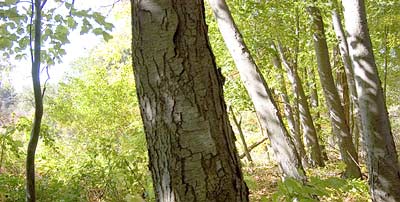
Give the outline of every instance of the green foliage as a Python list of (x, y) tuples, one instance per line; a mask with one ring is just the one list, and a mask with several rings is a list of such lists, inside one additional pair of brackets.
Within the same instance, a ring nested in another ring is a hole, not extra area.
[[(57, 126), (64, 129), (57, 145), (63, 141), (64, 145), (59, 152), (44, 159), (40, 169), (53, 178), (69, 183), (69, 186), (75, 187), (78, 192), (71, 196), (74, 200), (83, 199), (98, 199), (110, 201), (124, 201), (126, 197), (144, 194), (149, 195), (151, 188), (150, 178), (146, 166), (147, 162), (146, 145), (136, 98), (130, 59), (130, 47), (129, 38), (121, 34), (109, 43), (96, 48), (88, 58), (83, 58), (74, 64), (75, 73), (69, 76), (57, 89), (57, 95), (53, 95), (47, 100), (48, 106), (48, 117), (52, 119)], [(60, 159), (66, 162), (65, 166), (60, 166)], [(57, 172), (63, 174), (57, 176)]]
[[(61, 62), (61, 58), (66, 54), (65, 49), (63, 49), (63, 45), (70, 43), (68, 36), (72, 30), (80, 28), (81, 34), (85, 34), (90, 31), (95, 34), (102, 36), (104, 40), (109, 41), (112, 37), (110, 33), (114, 26), (111, 23), (107, 22), (105, 18), (101, 13), (90, 10), (92, 9), (82, 10), (78, 9), (72, 4), (67, 1), (56, 1), (50, 2), (43, 6), (42, 15), (42, 51), (43, 49), (42, 62), (48, 65), (52, 65), (57, 62)], [(0, 49), (5, 57), (13, 56), (18, 60), (27, 56), (27, 49), (30, 43), (30, 33), (32, 33), (32, 39), (34, 34), (34, 27), (32, 24), (32, 5), (27, 1), (22, 1), (8, 0), (4, 2), (0, 2)], [(49, 8), (49, 5), (54, 6)]]
[(309, 202), (313, 201), (317, 202), (322, 200), (325, 201), (338, 201), (343, 200), (346, 198), (351, 199), (354, 201), (368, 201), (368, 196), (364, 193), (368, 193), (368, 187), (366, 181), (357, 179), (345, 179), (334, 177), (330, 177), (326, 179), (321, 179), (318, 177), (311, 177), (306, 185), (304, 185), (300, 182), (290, 178), (285, 179), (284, 181), (278, 183), (278, 191), (273, 195), (272, 200), (275, 201), (309, 201)]

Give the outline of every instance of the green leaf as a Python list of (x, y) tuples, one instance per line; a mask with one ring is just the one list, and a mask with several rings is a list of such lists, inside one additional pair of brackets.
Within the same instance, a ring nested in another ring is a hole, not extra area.
[(63, 17), (59, 14), (57, 14), (54, 18), (56, 22), (60, 22), (59, 23), (63, 21)]
[(104, 32), (102, 34), (103, 38), (106, 42), (113, 38), (112, 35), (108, 34), (110, 33)]
[(18, 0), (5, 0), (5, 4), (11, 5), (16, 4)]
[(67, 24), (69, 28), (74, 29), (76, 28), (78, 24), (72, 17), (68, 17), (67, 20)]
[(103, 34), (103, 30), (100, 28), (96, 28), (91, 31), (96, 35), (102, 35)]

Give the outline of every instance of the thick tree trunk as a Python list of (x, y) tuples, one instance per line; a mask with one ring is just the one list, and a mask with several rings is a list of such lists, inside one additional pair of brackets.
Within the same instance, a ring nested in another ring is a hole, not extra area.
[(278, 73), (278, 77), (277, 79), (280, 84), (280, 96), (282, 100), (283, 103), (284, 113), (287, 120), (288, 124), (289, 131), (294, 141), (294, 143), (299, 154), (299, 156), (302, 162), (303, 167), (308, 167), (308, 163), (307, 158), (305, 151), (304, 144), (302, 139), (301, 134), (297, 129), (296, 131), (296, 123), (295, 121), (293, 112), (287, 92), (286, 87), (286, 83), (283, 74), (281, 63), (279, 56), (274, 54), (272, 57), (272, 62), (275, 68), (277, 69)]
[(248, 201), (248, 190), (243, 178), (240, 168), (240, 163), (234, 141), (235, 137), (229, 122), (222, 90), (222, 76), (217, 69), (208, 39), (205, 21), (204, 4), (202, 0), (132, 0), (133, 48), (134, 68), (137, 92), (147, 141), (151, 173), (157, 201), (165, 202), (216, 201), (234, 201), (239, 202)]
[(367, 151), (370, 189), (373, 201), (387, 201), (394, 202), (400, 201), (400, 169), (398, 159), (388, 116), (388, 114), (375, 61), (370, 36), (369, 36), (364, 0), (351, 0), (343, 1), (345, 24), (348, 35), (347, 41), (354, 70), (363, 129), (363, 134)]
[(358, 158), (351, 136), (349, 127), (346, 123), (344, 111), (340, 103), (340, 99), (333, 79), (329, 58), (329, 54), (324, 31), (324, 27), (322, 17), (318, 8), (314, 7), (307, 7), (307, 11), (308, 11), (312, 20), (313, 36), (314, 44), (318, 66), (318, 71), (320, 78), (321, 84), (325, 97), (334, 133), (338, 138), (339, 147), (342, 159), (346, 165), (346, 169), (344, 175), (346, 177), (356, 178), (361, 177), (360, 169), (357, 164), (358, 162)]
[(359, 111), (359, 107), (355, 82), (354, 79), (354, 71), (353, 67), (351, 63), (351, 59), (349, 54), (349, 50), (345, 33), (341, 22), (341, 18), (340, 14), (338, 10), (337, 0), (333, 0), (332, 21), (333, 26), (339, 45), (339, 50), (344, 67), (349, 92), (350, 102), (350, 113), (349, 126), (352, 133), (354, 137), (355, 148), (357, 153), (359, 146), (359, 137), (362, 132), (361, 127), (361, 119)]
[(41, 122), (43, 114), (43, 101), (41, 88), (40, 84), (40, 80), (41, 48), (41, 6), (41, 0), (35, 0), (34, 4), (34, 8), (35, 20), (34, 28), (35, 34), (31, 33), (31, 36), (34, 35), (34, 49), (32, 57), (32, 78), (34, 94), (35, 106), (35, 112), (34, 117), (33, 124), (27, 150), (26, 167), (26, 201), (31, 202), (36, 202), (35, 176), (35, 155), (40, 133)]
[(305, 144), (309, 154), (309, 164), (312, 166), (324, 166), (324, 162), (322, 156), (321, 150), (316, 130), (313, 122), (308, 103), (301, 81), (296, 68), (289, 64), (289, 62), (285, 55), (283, 48), (280, 42), (278, 42), (277, 50), (279, 53), (287, 73), (288, 78), (292, 85), (293, 92), (298, 94), (299, 108), (298, 108), (300, 116), (300, 120), (303, 131), (304, 138), (305, 140)]
[(255, 109), (259, 116), (263, 127), (266, 129), (277, 161), (280, 168), (285, 176), (294, 178), (300, 180), (305, 180), (305, 174), (299, 158), (294, 144), (289, 134), (284, 125), (276, 104), (272, 98), (272, 94), (266, 82), (254, 61), (250, 53), (243, 40), (241, 35), (234, 22), (228, 7), (224, 0), (209, 0), (212, 9), (216, 18), (221, 33), (224, 39), (225, 43), (231, 54), (249, 95), (253, 102)]

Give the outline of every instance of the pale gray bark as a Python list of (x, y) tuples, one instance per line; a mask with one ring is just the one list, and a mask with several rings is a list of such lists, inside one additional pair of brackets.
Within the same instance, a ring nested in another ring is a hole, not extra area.
[(152, 175), (154, 188), (157, 202), (185, 202), (224, 201), (243, 202), (248, 201), (248, 191), (241, 172), (240, 163), (234, 141), (234, 135), (228, 119), (222, 88), (222, 76), (217, 69), (208, 39), (207, 27), (205, 23), (204, 2), (200, 0), (131, 0), (132, 6), (133, 47), (134, 69), (136, 86), (146, 137), (149, 155), (149, 165)]
[(332, 21), (333, 26), (338, 42), (340, 55), (343, 63), (346, 76), (347, 83), (349, 91), (350, 103), (350, 108), (349, 125), (352, 135), (353, 133), (355, 146), (356, 151), (358, 151), (359, 139), (361, 132), (362, 134), (361, 125), (361, 119), (359, 111), (359, 106), (357, 98), (357, 94), (356, 87), (354, 79), (354, 71), (353, 67), (351, 63), (351, 59), (349, 54), (349, 50), (345, 33), (341, 22), (341, 18), (340, 14), (338, 10), (337, 0), (333, 0)]
[(260, 118), (262, 126), (266, 129), (278, 164), (285, 177), (292, 177), (301, 180), (305, 180), (305, 174), (299, 158), (294, 144), (290, 136), (283, 123), (282, 119), (275, 103), (272, 97), (272, 94), (266, 82), (254, 61), (248, 49), (245, 44), (241, 35), (234, 22), (228, 7), (224, 0), (209, 0), (210, 4), (215, 16), (221, 33), (224, 39), (225, 43), (233, 58), (242, 80)]
[(288, 79), (292, 85), (293, 92), (298, 94), (298, 109), (300, 117), (300, 121), (303, 131), (305, 141), (305, 145), (308, 151), (309, 157), (308, 159), (311, 166), (324, 166), (324, 162), (322, 156), (321, 150), (318, 137), (310, 111), (308, 102), (305, 94), (304, 89), (296, 68), (291, 65), (286, 57), (282, 46), (279, 41), (276, 48), (280, 55), (283, 65), (285, 68), (287, 73)]
[(346, 122), (343, 108), (341, 105), (339, 96), (333, 79), (328, 50), (322, 17), (318, 8), (311, 6), (306, 8), (312, 20), (313, 38), (318, 67), (318, 71), (327, 106), (328, 106), (329, 113), (333, 130), (338, 139), (338, 143), (342, 159), (346, 165), (346, 169), (344, 173), (344, 177), (352, 177), (356, 178), (361, 177), (360, 169), (358, 166), (358, 158), (351, 136), (349, 127)]
[(279, 57), (277, 54), (273, 54), (272, 58), (272, 62), (278, 73), (277, 81), (281, 84), (279, 88), (280, 90), (280, 96), (282, 100), (283, 103), (284, 113), (287, 120), (288, 124), (289, 131), (291, 135), (302, 162), (303, 167), (308, 167), (308, 163), (306, 154), (303, 141), (300, 133), (299, 130), (296, 130), (296, 123), (295, 121), (293, 112), (287, 92), (286, 87), (286, 83), (283, 75), (283, 71)]
[(340, 97), (340, 101), (344, 111), (346, 123), (349, 127), (351, 134), (350, 121), (350, 106), (349, 89), (347, 84), (347, 80), (344, 68), (341, 64), (340, 59), (339, 51), (337, 46), (334, 46), (333, 49), (332, 53), (333, 57), (332, 67), (336, 70), (336, 85), (339, 97)]
[(354, 69), (356, 85), (357, 90), (363, 129), (363, 134), (367, 151), (367, 162), (369, 174), (369, 179), (370, 189), (373, 201), (380, 201), (396, 202), (400, 201), (400, 169), (398, 159), (391, 129), (387, 110), (374, 56), (366, 18), (365, 4), (363, 0), (341, 1), (344, 8), (345, 27), (348, 34), (347, 40), (349, 48), (349, 51)]

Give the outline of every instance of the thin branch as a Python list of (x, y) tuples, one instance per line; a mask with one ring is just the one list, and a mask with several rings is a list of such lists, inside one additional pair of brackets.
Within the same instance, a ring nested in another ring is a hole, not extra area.
[[(264, 138), (260, 140), (261, 141), (255, 143), (252, 145), (248, 147), (249, 152), (250, 152), (255, 148), (267, 140), (269, 139), (265, 137)], [(240, 155), (239, 154), (240, 159), (244, 158), (246, 154), (244, 153)]]
[(33, 22), (34, 8), (34, 4), (33, 0), (31, 0), (31, 13), (30, 20), (29, 31), (30, 35), (29, 33), (30, 47), (31, 61), (32, 65), (34, 61), (33, 54), (32, 38), (32, 30)]
[(43, 86), (42, 97), (43, 99), (46, 90), (47, 84), (50, 79), (50, 77), (48, 69), (48, 64), (46, 67), (42, 69), (42, 72), (45, 68), (46, 70), (47, 78), (44, 83)]
[(115, 1), (111, 4), (109, 5), (101, 6), (99, 7), (104, 8), (111, 7), (107, 14), (107, 17), (111, 12), (113, 8), (114, 8), (117, 3), (121, 2), (121, 0), (117, 0)]
[(47, 2), (47, 0), (44, 0), (41, 5), (41, 7), (40, 5), (41, 11)]

